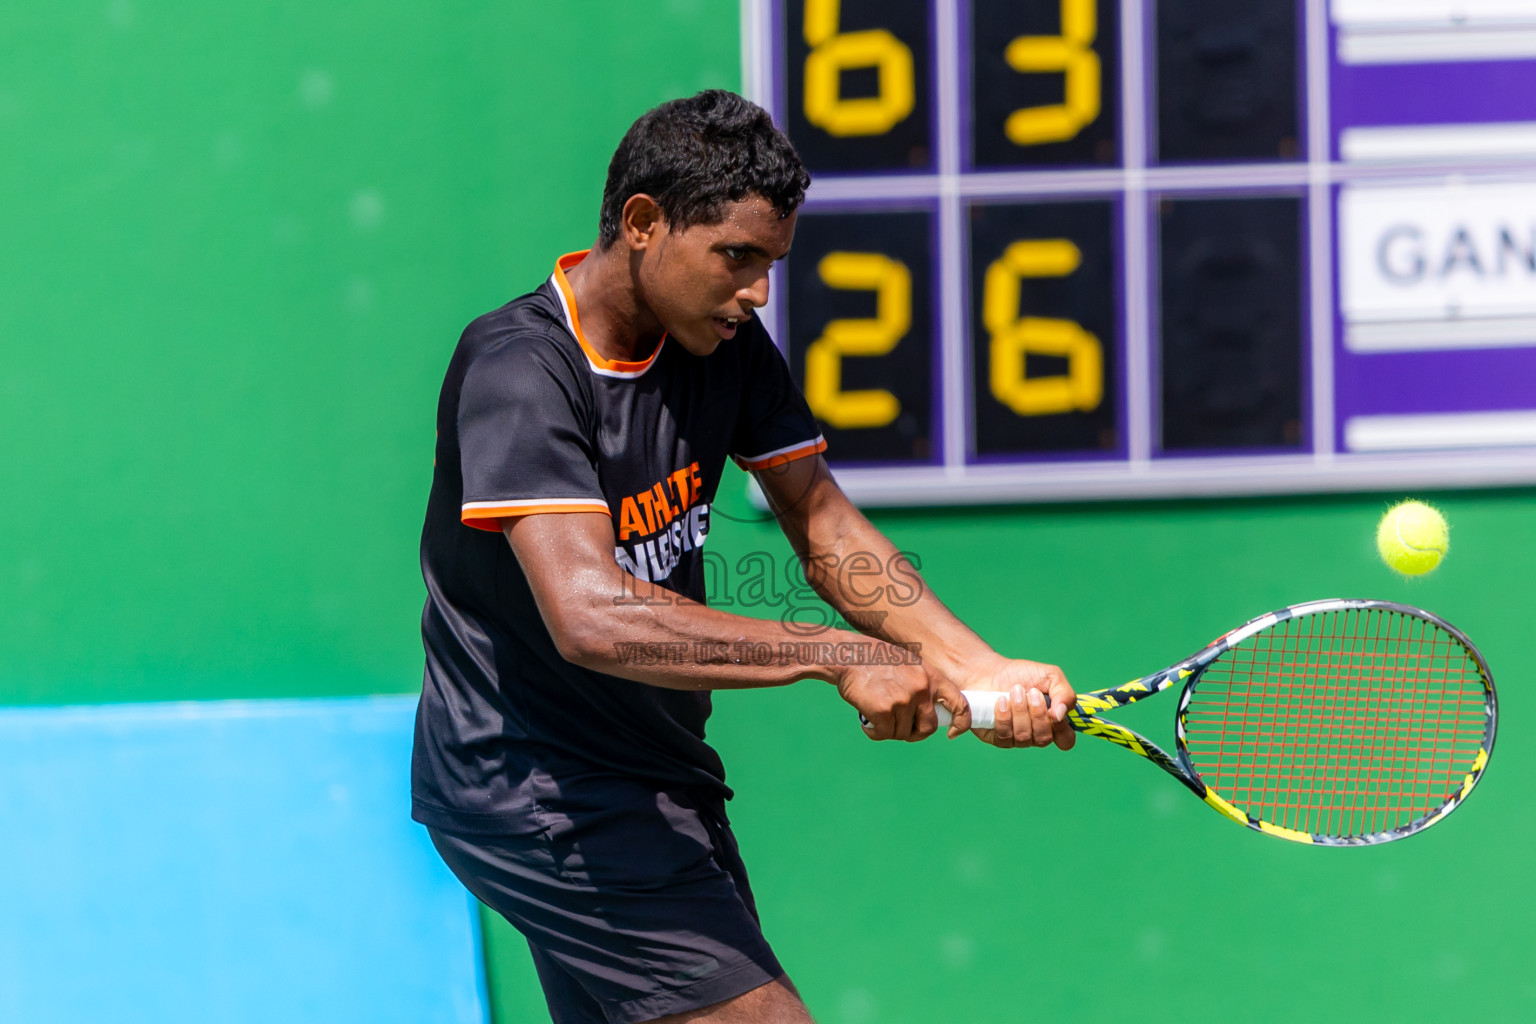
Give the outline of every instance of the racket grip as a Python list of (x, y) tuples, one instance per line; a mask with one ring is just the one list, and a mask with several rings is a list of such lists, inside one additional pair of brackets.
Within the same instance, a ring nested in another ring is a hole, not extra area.
[[(990, 729), (995, 727), (997, 702), (1005, 695), (1001, 692), (987, 691), (963, 690), (962, 694), (966, 699), (971, 709), (971, 728), (976, 729)], [(949, 711), (941, 706), (935, 705), (939, 731), (946, 730), (954, 718)]]

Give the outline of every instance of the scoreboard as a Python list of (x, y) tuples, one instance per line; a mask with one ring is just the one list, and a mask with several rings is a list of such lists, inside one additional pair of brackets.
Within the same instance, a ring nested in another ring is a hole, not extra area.
[(743, 0), (746, 89), (790, 135), (814, 176), (789, 258), (776, 270), (768, 321), (827, 436), (829, 459), (846, 490), (864, 504), (957, 503), (1536, 483), (1536, 0), (844, 0)]

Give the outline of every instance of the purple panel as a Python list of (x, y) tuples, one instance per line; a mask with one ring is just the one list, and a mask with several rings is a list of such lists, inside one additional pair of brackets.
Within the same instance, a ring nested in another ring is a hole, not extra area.
[(1339, 351), (1336, 364), (1336, 390), (1340, 420), (1353, 415), (1436, 413), (1536, 409), (1536, 348), (1495, 349), (1361, 354)]
[[(1350, 417), (1364, 415), (1403, 415), (1536, 409), (1536, 348), (1459, 349), (1442, 351), (1355, 353), (1344, 348), (1345, 326), (1340, 309), (1338, 187), (1331, 190), (1333, 217), (1335, 361), (1335, 444), (1344, 452), (1344, 427)], [(1536, 60), (1374, 65), (1344, 65), (1337, 59), (1337, 30), (1330, 25), (1332, 142), (1336, 159), (1341, 131), (1351, 127), (1536, 121)]]
[(1536, 61), (1437, 62), (1414, 64), (1347, 65), (1338, 61), (1337, 28), (1330, 25), (1330, 98), (1333, 158), (1338, 159), (1338, 137), (1344, 129), (1357, 126), (1428, 125), (1536, 120)]
[(1357, 125), (1405, 125), (1536, 120), (1536, 61), (1455, 64), (1387, 65), (1334, 65), (1331, 93), (1333, 123), (1336, 130)]

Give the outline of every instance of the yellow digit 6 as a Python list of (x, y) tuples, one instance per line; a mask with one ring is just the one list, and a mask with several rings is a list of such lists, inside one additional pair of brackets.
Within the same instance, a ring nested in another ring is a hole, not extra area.
[[(993, 395), (1020, 416), (1039, 416), (1093, 410), (1101, 403), (1103, 388), (1103, 355), (1100, 340), (1073, 320), (1020, 316), (1020, 283), (1023, 278), (1064, 277), (1075, 271), (1081, 263), (1081, 251), (1067, 239), (1016, 241), (985, 272), (982, 319), (990, 335), (990, 388)], [(1069, 363), (1066, 375), (1029, 378), (1026, 372), (1026, 357), (1030, 354), (1065, 358)]]
[(1101, 109), (1101, 69), (1099, 57), (1090, 47), (1096, 36), (1096, 0), (1061, 0), (1061, 36), (1020, 36), (1011, 41), (1005, 51), (1005, 59), (1011, 68), (1022, 73), (1060, 72), (1065, 75), (1065, 103), (1016, 109), (1004, 122), (1005, 135), (1018, 146), (1025, 146), (1068, 140), (1097, 118)]
[[(805, 41), (812, 49), (805, 63), (804, 99), (805, 115), (810, 123), (837, 137), (880, 135), (889, 130), (912, 113), (915, 98), (914, 65), (910, 48), (890, 32), (880, 29), (843, 33), (839, 31), (840, 0), (806, 0), (803, 31)], [(878, 94), (873, 97), (844, 99), (841, 94), (841, 73), (846, 70), (874, 67), (878, 73)]]
[(805, 396), (812, 411), (821, 421), (840, 429), (878, 428), (890, 424), (900, 412), (900, 402), (890, 391), (879, 389), (848, 391), (841, 390), (841, 362), (844, 357), (868, 357), (888, 354), (909, 330), (911, 314), (911, 275), (906, 265), (876, 252), (830, 252), (818, 263), (818, 274), (831, 289), (876, 292), (876, 316), (871, 319), (836, 319), (828, 322), (821, 336), (806, 349)]

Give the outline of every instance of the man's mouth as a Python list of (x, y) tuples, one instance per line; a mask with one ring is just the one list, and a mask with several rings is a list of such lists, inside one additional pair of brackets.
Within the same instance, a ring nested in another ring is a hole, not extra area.
[(724, 338), (728, 339), (734, 336), (739, 325), (743, 322), (744, 318), (738, 317), (712, 317), (718, 333)]

